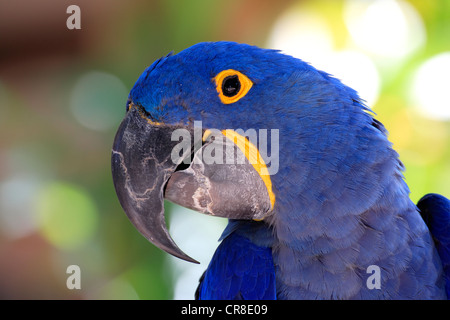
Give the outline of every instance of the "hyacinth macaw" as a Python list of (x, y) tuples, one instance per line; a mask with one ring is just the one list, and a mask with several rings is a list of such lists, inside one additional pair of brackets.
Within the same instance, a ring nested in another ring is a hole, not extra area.
[[(164, 198), (200, 212), (230, 219), (218, 247), (197, 288), (196, 299), (444, 299), (450, 296), (450, 201), (441, 195), (428, 194), (416, 205), (409, 199), (409, 189), (403, 178), (403, 166), (387, 137), (387, 132), (356, 92), (332, 76), (299, 59), (271, 50), (230, 42), (198, 43), (176, 54), (170, 54), (156, 61), (142, 73), (129, 94), (126, 115), (117, 132), (112, 151), (112, 168), (115, 188), (122, 207), (135, 227), (151, 242), (172, 255), (193, 262), (171, 239), (164, 221)], [(265, 130), (276, 137), (255, 141), (244, 134), (251, 129), (259, 133)], [(180, 148), (181, 141), (188, 142), (188, 148)]]

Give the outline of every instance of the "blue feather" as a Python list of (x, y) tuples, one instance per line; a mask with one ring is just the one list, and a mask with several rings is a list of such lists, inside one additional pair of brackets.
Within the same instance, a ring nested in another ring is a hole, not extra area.
[(427, 194), (419, 200), (417, 205), (425, 222), (430, 230), (444, 269), (445, 275), (445, 283), (447, 296), (450, 297), (450, 200), (438, 194)]
[(221, 300), (228, 300), (232, 299), (245, 300), (271, 300), (276, 299), (275, 271), (270, 247), (257, 246), (244, 236), (235, 231), (225, 237), (217, 249), (201, 281), (197, 290), (197, 299), (202, 300), (214, 299)]

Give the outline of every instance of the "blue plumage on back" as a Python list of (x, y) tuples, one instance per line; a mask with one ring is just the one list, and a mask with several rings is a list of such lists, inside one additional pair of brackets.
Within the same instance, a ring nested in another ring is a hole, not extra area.
[(436, 247), (441, 259), (445, 273), (446, 289), (447, 297), (450, 297), (450, 200), (438, 194), (427, 194), (419, 200), (417, 205), (425, 222), (429, 228), (434, 240)]

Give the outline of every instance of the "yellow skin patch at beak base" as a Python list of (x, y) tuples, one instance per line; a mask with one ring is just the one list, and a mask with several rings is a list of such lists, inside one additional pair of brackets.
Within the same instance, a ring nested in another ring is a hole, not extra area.
[(153, 121), (146, 116), (143, 111), (138, 108), (134, 103), (130, 103), (128, 111), (129, 110), (132, 108), (136, 109), (139, 113), (140, 117), (145, 120), (151, 125), (161, 125), (164, 123)]
[[(246, 137), (239, 134), (233, 130), (228, 129), (226, 130), (222, 130), (221, 133), (233, 142), (243, 153), (250, 163), (258, 173), (263, 181), (267, 189), (271, 205), (271, 211), (274, 207), (275, 201), (275, 195), (272, 190), (272, 184), (268, 170), (266, 165), (256, 146), (251, 143)], [(206, 129), (201, 140), (205, 141), (212, 134), (212, 130)], [(263, 219), (253, 219), (259, 221)]]

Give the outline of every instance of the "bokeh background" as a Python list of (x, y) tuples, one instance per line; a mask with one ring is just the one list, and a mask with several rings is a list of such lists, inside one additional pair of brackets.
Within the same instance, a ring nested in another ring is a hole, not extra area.
[[(140, 73), (156, 59), (173, 50), (177, 52), (200, 41), (229, 40), (282, 50), (334, 75), (358, 90), (390, 132), (390, 138), (406, 167), (405, 178), (411, 189), (411, 198), (415, 202), (425, 193), (438, 192), (450, 197), (450, 1), (446, 0), (328, 0), (276, 0), (212, 0), (48, 1), (0, 0), (0, 299), (192, 299), (199, 278), (211, 257), (226, 221), (198, 214), (167, 203), (167, 217), (173, 239), (189, 254), (203, 263), (198, 266), (174, 259), (147, 242), (128, 221), (116, 198), (110, 171), (110, 151), (115, 132), (124, 114), (127, 95)], [(66, 287), (67, 267), (74, 264), (81, 268), (81, 290), (70, 290)], [(73, 3), (81, 8), (81, 30), (68, 30), (66, 9)]]

